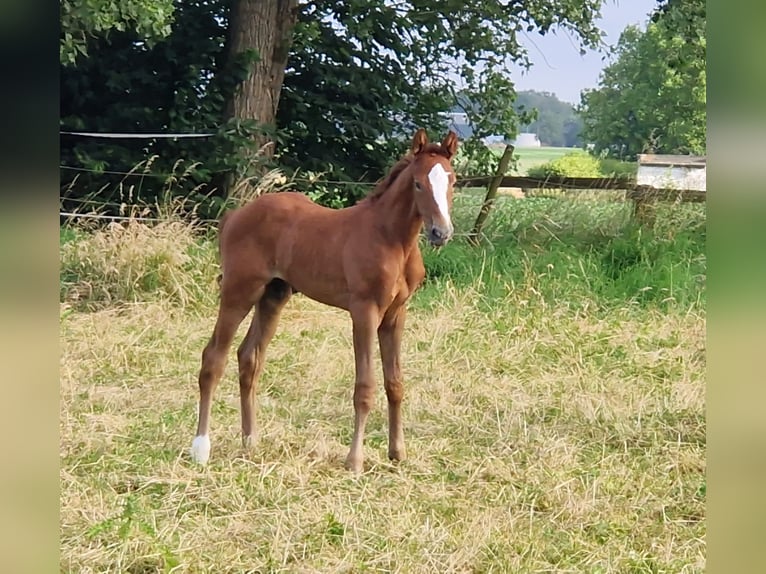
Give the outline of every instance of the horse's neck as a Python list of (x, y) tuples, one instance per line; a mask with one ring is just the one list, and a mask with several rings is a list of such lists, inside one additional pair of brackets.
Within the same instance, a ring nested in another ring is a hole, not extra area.
[(376, 203), (375, 208), (378, 212), (378, 216), (388, 238), (410, 248), (417, 240), (422, 224), (422, 219), (417, 210), (414, 199), (413, 180), (408, 167), (398, 176), (389, 189), (386, 190)]

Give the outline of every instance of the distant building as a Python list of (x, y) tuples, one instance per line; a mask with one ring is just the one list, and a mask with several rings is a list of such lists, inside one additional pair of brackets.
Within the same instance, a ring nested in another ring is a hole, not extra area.
[(450, 112), (450, 122), (457, 124), (461, 124), (468, 125), (468, 117), (466, 113), (460, 112)]
[(521, 132), (511, 143), (517, 148), (537, 148), (541, 147), (541, 143), (536, 133), (528, 132)]
[(484, 143), (490, 145), (500, 145), (506, 143), (506, 137), (499, 135), (490, 135), (483, 139)]
[(706, 156), (643, 154), (638, 155), (637, 184), (658, 188), (666, 188), (684, 190), (706, 191)]

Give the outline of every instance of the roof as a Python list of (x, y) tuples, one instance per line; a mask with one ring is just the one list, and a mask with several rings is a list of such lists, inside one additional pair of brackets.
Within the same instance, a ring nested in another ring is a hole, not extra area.
[(452, 122), (449, 127), (455, 131), (460, 139), (467, 139), (471, 137), (473, 133), (473, 129), (470, 125)]
[(638, 159), (638, 164), (644, 166), (646, 165), (672, 167), (685, 167), (706, 168), (706, 156), (681, 155), (665, 154), (639, 154)]

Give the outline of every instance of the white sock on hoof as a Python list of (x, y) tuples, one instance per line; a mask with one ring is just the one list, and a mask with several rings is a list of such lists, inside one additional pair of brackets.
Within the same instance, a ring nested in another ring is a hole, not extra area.
[(199, 436), (196, 436), (193, 440), (191, 448), (191, 456), (194, 461), (202, 465), (206, 464), (209, 458), (211, 446), (210, 440), (208, 435), (203, 435)]

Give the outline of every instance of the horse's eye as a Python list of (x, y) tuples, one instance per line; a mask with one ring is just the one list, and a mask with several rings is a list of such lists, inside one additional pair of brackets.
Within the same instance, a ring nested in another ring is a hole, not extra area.
[(422, 191), (422, 189), (421, 184), (417, 181), (414, 182), (415, 188), (416, 190), (421, 191)]

